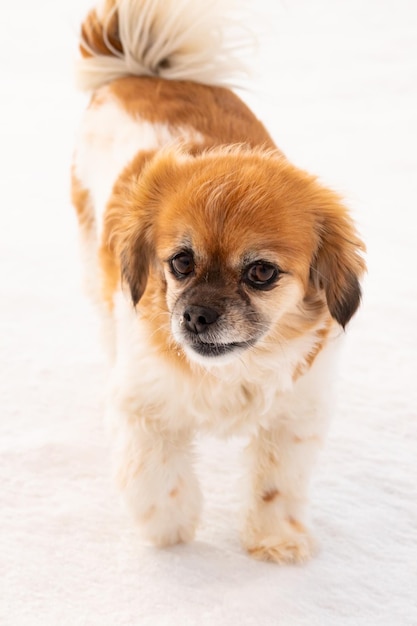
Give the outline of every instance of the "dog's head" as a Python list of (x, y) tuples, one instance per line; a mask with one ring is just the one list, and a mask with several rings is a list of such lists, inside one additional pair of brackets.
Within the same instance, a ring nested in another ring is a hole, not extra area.
[(364, 248), (345, 209), (336, 195), (319, 184), (315, 178), (294, 167), (281, 155), (237, 149), (217, 150), (192, 157), (173, 151), (154, 157), (139, 176), (131, 174), (115, 193), (114, 207), (112, 213), (124, 281), (128, 284), (134, 305), (152, 309), (157, 325), (164, 310), (169, 313), (170, 334), (192, 360), (207, 363), (220, 363), (258, 344), (271, 332), (279, 337), (280, 327), (289, 316), (300, 321), (329, 313), (343, 328), (355, 312), (360, 302), (359, 279), (365, 268), (361, 253)]

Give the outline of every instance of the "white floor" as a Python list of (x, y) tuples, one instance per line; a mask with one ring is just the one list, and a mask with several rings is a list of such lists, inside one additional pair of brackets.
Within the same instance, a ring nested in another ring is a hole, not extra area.
[(67, 6), (48, 0), (3, 3), (0, 45), (0, 276), (1, 303), (0, 408), (0, 624), (15, 626), (132, 625), (283, 626), (415, 626), (417, 622), (417, 381), (417, 156), (417, 4), (410, 0), (249, 0), (257, 14), (260, 50), (254, 78), (254, 93), (244, 96), (270, 128), (279, 145), (295, 163), (315, 172), (346, 196), (367, 242), (369, 269), (362, 310), (349, 330), (340, 381), (338, 411), (314, 481), (314, 520), (322, 551), (314, 561), (304, 567), (279, 567), (250, 560), (241, 550), (236, 536), (240, 441), (202, 440), (199, 469), (206, 496), (205, 517), (194, 544), (160, 552), (140, 544), (108, 477), (108, 453), (101, 420), (106, 377), (93, 314), (81, 293), (75, 219), (68, 199), (68, 174), (74, 132), (86, 99), (73, 91), (70, 72), (77, 20), (89, 3), (75, 0)]

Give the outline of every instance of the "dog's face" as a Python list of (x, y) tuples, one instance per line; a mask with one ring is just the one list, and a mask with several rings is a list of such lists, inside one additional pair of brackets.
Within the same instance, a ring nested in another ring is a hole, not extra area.
[(295, 306), (303, 291), (298, 279), (291, 276), (284, 258), (269, 245), (256, 245), (252, 236), (237, 225), (229, 224), (229, 236), (220, 240), (215, 236), (209, 240), (197, 229), (189, 229), (178, 238), (175, 246), (163, 247), (164, 271), (167, 284), (167, 305), (171, 315), (171, 326), (173, 337), (193, 360), (209, 359), (224, 362), (259, 342), (288, 310)]
[(334, 194), (323, 188), (311, 177), (290, 165), (283, 157), (236, 150), (231, 152), (214, 152), (192, 158), (173, 153), (160, 157), (145, 170), (141, 179), (131, 179), (128, 194), (125, 189), (120, 194), (129, 205), (119, 243), (122, 269), (135, 305), (142, 299), (141, 306), (154, 309), (156, 318), (163, 308), (169, 312), (170, 331), (175, 341), (192, 360), (204, 363), (222, 363), (273, 337), (278, 340), (285, 326), (282, 322), (292, 316), (292, 325), (310, 322), (326, 310), (344, 327), (359, 305), (360, 291), (358, 279), (363, 270), (363, 262), (359, 253), (362, 248), (346, 212)]

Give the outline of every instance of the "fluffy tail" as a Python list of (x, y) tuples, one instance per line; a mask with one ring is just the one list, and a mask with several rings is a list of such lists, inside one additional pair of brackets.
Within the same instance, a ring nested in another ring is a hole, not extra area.
[[(232, 86), (240, 76), (247, 74), (243, 62), (236, 56), (237, 51), (242, 56), (242, 48), (247, 46), (248, 41), (239, 25), (224, 8), (227, 0), (102, 0), (100, 5), (89, 13), (82, 25), (80, 48), (82, 57), (78, 62), (76, 70), (77, 85), (82, 89), (90, 91), (121, 77), (129, 75), (156, 76), (167, 79), (180, 80), (190, 80), (206, 84)], [(226, 42), (225, 36), (230, 29), (230, 36)]]

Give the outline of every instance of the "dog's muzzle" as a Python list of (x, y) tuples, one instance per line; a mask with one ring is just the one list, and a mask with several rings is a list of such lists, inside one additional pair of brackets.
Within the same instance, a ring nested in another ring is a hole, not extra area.
[(247, 342), (226, 342), (219, 340), (215, 341), (216, 332), (213, 327), (219, 319), (221, 315), (216, 309), (207, 306), (193, 305), (187, 305), (180, 320), (180, 325), (189, 346), (201, 356), (213, 357), (220, 356), (231, 352), (237, 348), (247, 347)]

